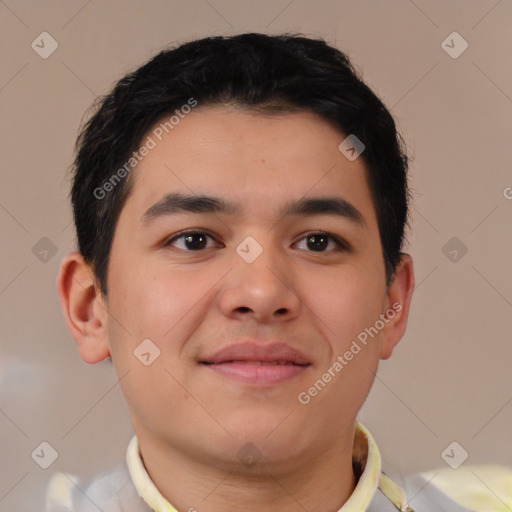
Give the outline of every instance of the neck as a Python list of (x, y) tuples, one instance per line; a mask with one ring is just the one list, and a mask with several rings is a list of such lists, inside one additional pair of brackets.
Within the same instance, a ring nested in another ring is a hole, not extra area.
[(243, 510), (247, 512), (265, 511), (294, 512), (298, 510), (321, 510), (325, 512), (337, 512), (352, 494), (356, 483), (352, 466), (352, 454), (355, 426), (351, 425), (343, 433), (310, 456), (300, 454), (283, 464), (276, 461), (260, 461), (251, 468), (240, 468), (240, 460), (223, 461), (206, 460), (204, 456), (192, 457), (177, 446), (172, 446), (152, 436), (146, 431), (136, 430), (143, 462), (147, 472), (162, 496), (180, 512), (229, 512)]

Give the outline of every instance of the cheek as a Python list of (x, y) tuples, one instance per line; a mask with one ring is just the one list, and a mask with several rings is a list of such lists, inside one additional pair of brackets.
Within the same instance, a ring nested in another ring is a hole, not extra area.
[[(158, 399), (166, 402), (172, 397), (183, 392), (170, 375), (175, 376), (179, 382), (185, 382), (189, 369), (183, 349), (204, 320), (212, 298), (208, 294), (213, 286), (211, 272), (206, 275), (192, 268), (180, 271), (156, 265), (138, 265), (136, 274), (129, 279), (120, 280), (122, 276), (121, 272), (113, 273), (112, 280), (114, 285), (110, 310), (115, 321), (109, 321), (109, 340), (114, 364), (119, 378), (130, 369), (129, 381), (139, 382), (139, 386), (131, 386), (126, 391), (131, 400), (144, 408), (149, 404), (158, 404)], [(148, 346), (157, 356), (149, 366), (144, 366), (135, 354), (147, 353), (142, 348)], [(147, 397), (145, 390), (158, 390)], [(158, 370), (158, 376), (153, 375)]]
[[(121, 388), (130, 410), (135, 412), (138, 418), (147, 425), (165, 424), (169, 423), (168, 412), (172, 410), (174, 404), (186, 402), (187, 396), (177, 382), (183, 380), (178, 362), (182, 344), (188, 335), (187, 326), (191, 315), (187, 315), (196, 303), (199, 291), (190, 285), (190, 276), (181, 276), (177, 273), (164, 273), (152, 269), (148, 272), (140, 266), (135, 265), (137, 272), (123, 273), (123, 269), (119, 267), (111, 275), (111, 295), (109, 299), (109, 311), (108, 336), (114, 365)], [(190, 290), (196, 290), (195, 294)]]
[(368, 272), (354, 266), (348, 266), (342, 270), (325, 277), (315, 279), (308, 276), (308, 284), (316, 281), (316, 285), (307, 284), (305, 296), (311, 309), (315, 313), (314, 317), (319, 320), (317, 325), (331, 342), (332, 349), (342, 354), (350, 344), (364, 329), (374, 325), (380, 314), (382, 306), (381, 287), (377, 286)]
[(198, 278), (192, 273), (163, 268), (157, 265), (151, 265), (134, 264), (124, 272), (119, 266), (112, 274), (110, 282), (112, 283), (111, 289), (115, 291), (112, 295), (112, 301), (110, 309), (112, 315), (125, 325), (132, 338), (141, 340), (147, 338), (154, 339), (157, 344), (165, 343), (169, 336), (174, 335), (181, 318), (194, 308), (201, 295), (201, 290), (197, 285)]

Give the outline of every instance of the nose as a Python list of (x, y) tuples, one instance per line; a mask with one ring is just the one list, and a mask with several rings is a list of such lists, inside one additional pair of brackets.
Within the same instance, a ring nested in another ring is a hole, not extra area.
[(238, 253), (234, 254), (234, 267), (227, 276), (220, 301), (221, 310), (226, 317), (239, 320), (252, 319), (260, 323), (271, 323), (288, 321), (299, 315), (302, 304), (296, 287), (297, 281), (294, 277), (293, 271), (286, 259), (286, 255), (282, 254), (276, 249), (271, 248), (269, 244), (265, 244), (261, 253), (254, 261), (241, 257)]

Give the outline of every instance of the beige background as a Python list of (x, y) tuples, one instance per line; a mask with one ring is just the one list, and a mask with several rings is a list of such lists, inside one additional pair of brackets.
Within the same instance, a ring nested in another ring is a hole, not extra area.
[[(3, 243), (0, 270), (1, 345), (0, 350), (0, 511), (36, 510), (42, 504), (43, 488), (53, 470), (66, 470), (85, 478), (122, 460), (132, 432), (112, 367), (106, 362), (94, 366), (82, 362), (65, 325), (54, 285), (60, 259), (75, 247), (66, 171), (72, 160), (73, 145), (82, 116), (97, 95), (106, 93), (115, 81), (166, 45), (208, 35), (258, 31), (268, 32), (299, 31), (307, 35), (322, 36), (348, 54), (397, 119), (412, 155), (411, 182), (415, 195), (409, 250), (414, 259), (417, 283), (407, 332), (391, 360), (382, 363), (373, 389), (360, 417), (376, 437), (385, 461), (407, 472), (446, 466), (440, 454), (454, 440), (470, 453), (466, 464), (495, 462), (512, 465), (512, 341), (512, 188), (512, 47), (512, 1), (357, 1), (253, 0), (55, 1), (37, 2), (0, 0), (0, 102), (1, 158), (0, 223)], [(43, 440), (51, 444), (60, 455), (49, 469), (41, 469), (30, 456)], [(40, 57), (30, 45), (45, 30), (58, 42), (58, 48), (47, 60)], [(455, 30), (470, 44), (467, 50), (455, 60), (440, 45)], [(455, 263), (450, 260), (442, 249), (455, 236), (469, 251)], [(35, 244), (46, 236), (57, 249), (43, 262)]]

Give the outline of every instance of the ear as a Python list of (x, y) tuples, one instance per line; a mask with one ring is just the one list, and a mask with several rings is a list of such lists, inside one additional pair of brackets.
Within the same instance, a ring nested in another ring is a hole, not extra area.
[(91, 268), (84, 260), (81, 254), (77, 252), (72, 252), (62, 259), (57, 279), (57, 290), (67, 325), (78, 346), (81, 358), (87, 363), (94, 364), (99, 362), (110, 356), (106, 327), (108, 318), (107, 305), (101, 294), (94, 278), (94, 274)]
[(406, 329), (411, 301), (415, 283), (413, 265), (411, 256), (401, 252), (401, 259), (396, 269), (394, 278), (388, 287), (384, 313), (388, 319), (383, 330), (380, 358), (384, 360), (389, 358), (392, 354), (394, 348), (398, 343), (402, 337)]

